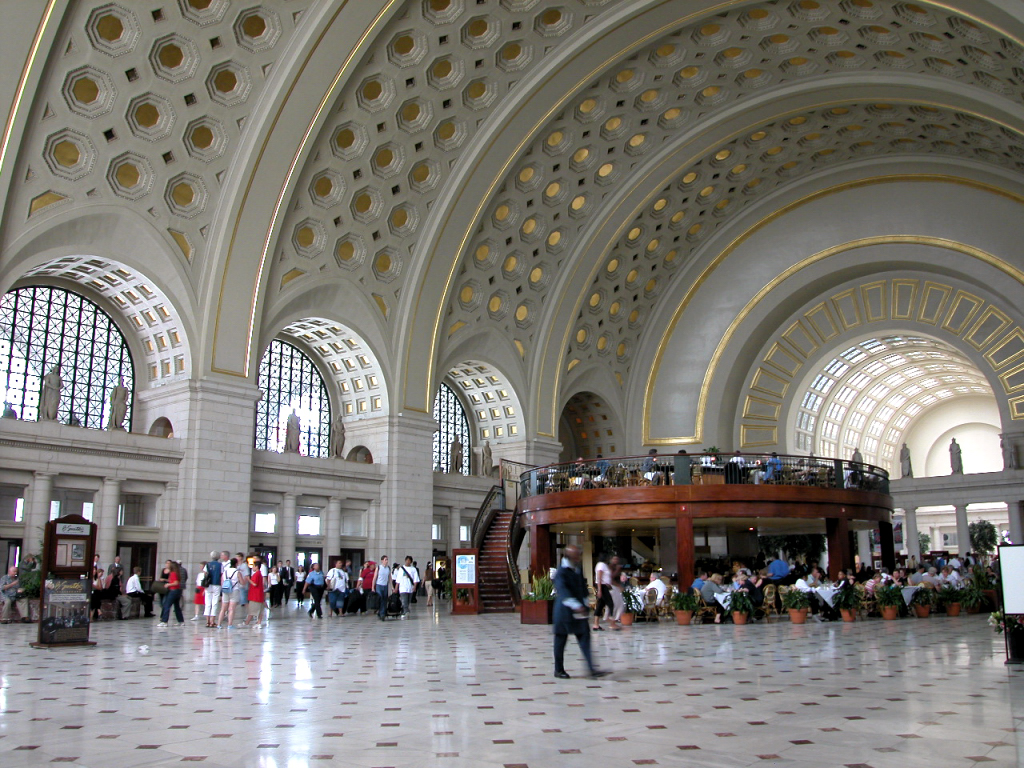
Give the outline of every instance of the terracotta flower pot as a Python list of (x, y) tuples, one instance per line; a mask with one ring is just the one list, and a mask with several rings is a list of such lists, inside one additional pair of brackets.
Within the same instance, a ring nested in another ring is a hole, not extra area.
[(914, 605), (915, 612), (918, 618), (926, 618), (930, 616), (931, 607), (927, 605)]
[(845, 622), (854, 622), (856, 619), (856, 612), (852, 609), (839, 609), (842, 616), (842, 620)]
[(733, 611), (732, 616), (734, 624), (739, 625), (743, 625), (747, 623), (748, 619), (748, 614), (743, 612)]
[(630, 612), (624, 612), (621, 616), (620, 623), (624, 626), (629, 626), (633, 624), (634, 620), (634, 614)]
[(946, 605), (946, 610), (947, 616), (954, 617), (959, 615), (961, 611), (961, 605), (958, 603), (950, 603)]
[(880, 610), (882, 618), (885, 620), (896, 620), (899, 616), (899, 606), (883, 606)]
[(967, 611), (968, 614), (979, 614), (981, 609), (979, 605), (975, 605), (968, 608)]
[(676, 610), (674, 613), (678, 625), (686, 626), (691, 624), (693, 613), (693, 611), (685, 610)]
[(792, 624), (805, 624), (807, 616), (806, 609), (798, 609), (790, 608), (788, 611)]

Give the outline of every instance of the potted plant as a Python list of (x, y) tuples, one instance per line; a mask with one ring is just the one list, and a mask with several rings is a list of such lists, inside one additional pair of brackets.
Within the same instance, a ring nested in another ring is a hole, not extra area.
[(639, 593), (633, 589), (628, 588), (623, 591), (624, 610), (621, 619), (621, 624), (625, 626), (632, 625), (636, 614), (642, 612), (643, 608), (642, 600)]
[(925, 587), (922, 587), (916, 591), (911, 599), (910, 605), (914, 608), (915, 612), (919, 618), (927, 618), (930, 614), (931, 610), (935, 605), (937, 601), (937, 590)]
[(876, 604), (884, 620), (894, 620), (898, 618), (900, 608), (903, 603), (903, 597), (901, 588), (893, 583), (876, 587), (874, 593)]
[(959, 616), (961, 609), (962, 588), (950, 583), (942, 585), (938, 592), (938, 600), (939, 604), (943, 605), (948, 616), (952, 617)]
[(980, 612), (981, 605), (984, 599), (984, 594), (981, 588), (973, 582), (968, 582), (960, 591), (960, 597), (959, 601), (962, 608), (966, 610), (969, 614), (976, 614)]
[(547, 575), (533, 577), (530, 591), (523, 598), (521, 605), (521, 624), (551, 624), (553, 620), (554, 590), (552, 581)]
[(972, 583), (980, 590), (983, 598), (983, 603), (986, 599), (994, 609), (997, 605), (997, 600), (994, 580), (988, 573), (984, 566), (978, 564), (972, 567), (971, 579)]
[(23, 594), (22, 596), (28, 599), (29, 611), (29, 615), (21, 618), (28, 620), (39, 621), (39, 599), (41, 594), (42, 580), (41, 570), (36, 569), (34, 570), (22, 572), (19, 578), (20, 589)]
[(754, 611), (754, 604), (747, 590), (741, 589), (732, 593), (729, 606), (730, 611), (732, 612), (733, 622), (738, 625), (746, 624), (750, 616)]
[(671, 603), (678, 625), (690, 625), (692, 620), (693, 613), (698, 608), (698, 601), (696, 595), (690, 590), (678, 590), (671, 596)]
[(787, 609), (792, 623), (795, 624), (802, 624), (806, 622), (807, 613), (810, 607), (810, 597), (808, 593), (795, 589), (791, 588), (782, 595), (782, 606)]
[(833, 605), (840, 610), (844, 622), (853, 622), (856, 618), (856, 613), (861, 607), (863, 600), (861, 592), (853, 587), (847, 586), (836, 593), (834, 599)]
[(1006, 633), (1008, 656), (1006, 664), (1019, 664), (1024, 663), (1024, 617), (1013, 615), (1007, 617), (1000, 611), (991, 613), (988, 622), (997, 634)]

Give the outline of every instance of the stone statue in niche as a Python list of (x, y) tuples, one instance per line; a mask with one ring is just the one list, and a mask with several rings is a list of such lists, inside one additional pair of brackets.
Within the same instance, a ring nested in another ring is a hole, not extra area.
[(54, 365), (43, 378), (39, 412), (39, 421), (52, 421), (56, 420), (63, 382), (59, 372), (59, 366)]
[(1000, 446), (1004, 463), (1004, 469), (1009, 470), (1018, 469), (1014, 445), (1002, 435), (1000, 438)]
[(119, 378), (119, 383), (112, 388), (109, 395), (110, 409), (110, 413), (107, 425), (107, 430), (119, 430), (124, 431), (123, 423), (126, 416), (128, 404), (129, 391), (124, 385), (123, 378)]
[(2, 416), (3, 419), (11, 419), (16, 420), (20, 417), (18, 413), (9, 402), (5, 401)]
[(963, 474), (963, 467), (961, 446), (956, 441), (954, 437), (950, 444), (949, 449), (951, 468), (951, 474)]
[(342, 416), (339, 415), (332, 424), (329, 445), (329, 453), (330, 457), (344, 459), (345, 427)]
[(458, 437), (456, 437), (451, 441), (450, 448), (450, 458), (449, 473), (461, 473), (463, 466), (463, 447)]
[(488, 477), (492, 475), (493, 471), (493, 461), (492, 450), (489, 444), (489, 440), (485, 440), (484, 445), (481, 450), (480, 471), (480, 475), (484, 477)]
[(300, 447), (300, 435), (301, 425), (300, 420), (295, 410), (293, 409), (287, 420), (284, 453), (299, 453)]
[(913, 474), (910, 451), (906, 443), (903, 443), (900, 453), (901, 476), (904, 478), (913, 478)]

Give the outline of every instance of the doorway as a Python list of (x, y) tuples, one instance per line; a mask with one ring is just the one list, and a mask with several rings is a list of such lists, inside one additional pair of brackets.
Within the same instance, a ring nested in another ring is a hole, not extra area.
[(277, 564), (276, 557), (276, 553), (277, 547), (271, 546), (258, 545), (252, 549), (255, 555), (259, 555), (266, 565), (268, 569)]
[(3, 567), (3, 574), (6, 574), (9, 568), (20, 564), (22, 539), (0, 539), (0, 563)]
[(322, 548), (311, 549), (305, 549), (297, 550), (295, 554), (295, 564), (297, 568), (300, 564), (307, 573), (313, 563), (320, 563), (323, 570), (322, 556)]
[[(121, 562), (125, 569), (125, 581), (129, 577), (134, 567), (139, 567), (141, 571), (140, 579), (144, 590), (149, 592), (154, 579), (157, 562), (157, 544), (150, 542), (117, 542), (117, 553), (121, 558)], [(191, 564), (186, 563), (186, 568)]]

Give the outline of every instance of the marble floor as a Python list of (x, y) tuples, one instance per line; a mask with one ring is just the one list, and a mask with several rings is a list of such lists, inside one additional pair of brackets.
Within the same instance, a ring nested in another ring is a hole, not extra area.
[(308, 766), (490, 768), (636, 766), (769, 766), (870, 768), (932, 768), (1024, 765), (1024, 670), (1004, 666), (1003, 639), (990, 631), (984, 615), (792, 626), (785, 619), (771, 624), (680, 627), (666, 623), (595, 634), (595, 655), (611, 676), (596, 681), (586, 678), (573, 640), (566, 655), (571, 681), (553, 679), (549, 627), (521, 626), (516, 615), (467, 617), (433, 614), (421, 603), (410, 620), (382, 623), (370, 616), (313, 620), (289, 607), (264, 630), (206, 630), (201, 620), (159, 629), (153, 619), (94, 624), (95, 648), (35, 650), (33, 626), (0, 626), (0, 767), (16, 768), (54, 763), (95, 768), (181, 765), (304, 768)]

